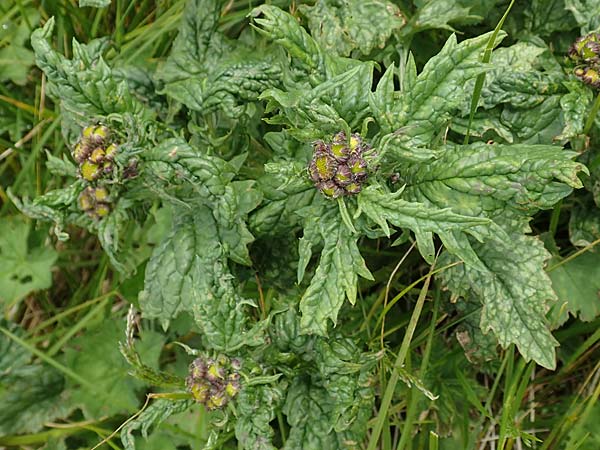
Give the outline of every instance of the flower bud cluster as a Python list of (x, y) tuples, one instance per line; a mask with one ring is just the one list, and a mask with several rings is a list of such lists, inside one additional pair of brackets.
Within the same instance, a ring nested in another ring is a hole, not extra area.
[(308, 168), (310, 176), (316, 188), (328, 197), (335, 198), (345, 195), (357, 194), (362, 190), (362, 185), (367, 178), (367, 164), (363, 154), (371, 147), (364, 142), (358, 134), (352, 134), (348, 140), (344, 131), (335, 134), (330, 145), (320, 140), (315, 142), (313, 156)]
[(118, 150), (117, 145), (110, 140), (110, 131), (105, 125), (90, 125), (83, 129), (80, 140), (73, 149), (72, 154), (79, 166), (79, 173), (82, 179), (91, 184), (84, 189), (79, 196), (78, 201), (79, 208), (95, 219), (101, 219), (109, 214), (111, 210), (110, 196), (106, 187), (97, 185), (112, 174), (115, 166), (114, 160)]
[(240, 390), (240, 374), (241, 364), (240, 360), (235, 358), (230, 359), (225, 356), (221, 355), (215, 359), (199, 357), (190, 364), (188, 377), (186, 379), (186, 385), (188, 390), (196, 401), (205, 405), (208, 410), (214, 410), (223, 408)]
[(106, 216), (110, 213), (110, 200), (108, 190), (102, 186), (94, 188), (95, 187), (87, 186), (80, 194), (78, 198), (78, 204), (80, 209), (85, 212), (91, 217), (95, 219), (100, 219)]
[(112, 173), (114, 168), (114, 161), (118, 148), (116, 144), (110, 142), (110, 131), (105, 125), (90, 125), (85, 128), (79, 141), (75, 146), (72, 153), (73, 157), (79, 165), (79, 172), (82, 178), (90, 183), (106, 177)]
[(575, 76), (581, 79), (583, 82), (596, 88), (600, 88), (600, 33), (592, 33), (578, 38), (571, 46), (568, 53), (570, 58), (578, 65), (574, 71)]

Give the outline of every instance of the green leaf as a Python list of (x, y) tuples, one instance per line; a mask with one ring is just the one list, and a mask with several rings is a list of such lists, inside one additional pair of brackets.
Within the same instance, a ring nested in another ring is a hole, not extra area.
[[(119, 351), (119, 342), (125, 334), (123, 323), (112, 321), (105, 321), (100, 326), (73, 340), (70, 346), (65, 352), (64, 359), (67, 366), (97, 388), (93, 392), (87, 387), (71, 387), (71, 399), (73, 404), (81, 407), (88, 418), (94, 418), (121, 413), (131, 413), (136, 411), (140, 405), (139, 394), (143, 384), (128, 375), (130, 367)], [(157, 333), (147, 331), (141, 333), (139, 349), (144, 361), (154, 368), (158, 368), (158, 361), (164, 341), (164, 337)]]
[(569, 235), (571, 243), (577, 247), (585, 247), (592, 244), (596, 240), (600, 239), (600, 210), (590, 199), (587, 201), (583, 201), (572, 209), (569, 224)]
[(560, 135), (555, 138), (557, 140), (564, 140), (573, 138), (583, 134), (584, 126), (588, 117), (593, 97), (592, 91), (579, 81), (574, 81), (565, 83), (569, 89), (569, 93), (562, 96), (560, 100), (560, 105), (563, 113), (565, 125)]
[[(442, 29), (455, 31), (450, 23), (461, 23), (478, 21), (482, 19), (480, 16), (469, 14), (474, 5), (464, 6), (465, 1), (457, 0), (446, 0), (442, 2), (433, 0), (422, 2), (416, 2), (419, 6), (415, 14), (411, 19), (404, 30), (402, 30), (402, 35), (407, 37), (413, 34), (430, 29)], [(481, 5), (482, 2), (472, 2)]]
[(409, 199), (424, 203), (430, 203), (439, 208), (451, 207), (458, 214), (487, 217), (503, 222), (510, 221), (522, 226), (537, 211), (550, 208), (558, 201), (571, 193), (572, 189), (582, 187), (578, 172), (588, 172), (584, 165), (572, 160), (577, 154), (555, 146), (517, 144), (513, 145), (474, 143), (467, 146), (447, 146), (440, 157), (426, 164), (414, 167), (406, 176), (407, 183), (406, 192)]
[(285, 450), (318, 450), (323, 449), (340, 450), (344, 448), (332, 431), (333, 427), (327, 414), (332, 407), (325, 389), (311, 384), (297, 377), (288, 390), (283, 410), (287, 417), (288, 422), (291, 428), (288, 438), (283, 448)]
[(453, 212), (451, 208), (440, 209), (434, 208), (427, 204), (413, 203), (402, 199), (403, 190), (392, 193), (386, 193), (378, 185), (372, 185), (363, 190), (358, 197), (359, 208), (372, 220), (380, 226), (387, 236), (391, 234), (388, 222), (399, 228), (407, 228), (415, 232), (423, 232), (444, 233), (450, 230), (464, 230), (471, 227), (484, 226), (491, 222), (487, 219), (470, 215), (461, 215)]
[(77, 176), (77, 169), (75, 165), (63, 154), (62, 159), (54, 156), (49, 151), (45, 151), (48, 159), (46, 165), (48, 169), (53, 175), (66, 176), (74, 178)]
[(15, 84), (22, 86), (26, 84), (28, 73), (35, 62), (34, 53), (24, 45), (29, 37), (30, 31), (29, 24), (39, 24), (40, 15), (37, 9), (22, 6), (20, 9), (20, 16), (23, 20), (16, 26), (11, 27), (10, 14), (8, 14), (3, 28), (2, 38), (3, 43), (0, 49), (0, 82), (5, 82), (10, 81)]
[(47, 91), (52, 98), (60, 101), (61, 109), (68, 120), (62, 123), (72, 128), (70, 133), (77, 135), (81, 126), (88, 125), (91, 119), (100, 115), (104, 116), (113, 113), (141, 113), (143, 106), (131, 96), (126, 82), (117, 82), (113, 76), (111, 70), (100, 55), (106, 45), (106, 40), (95, 40), (86, 45), (73, 41), (73, 59), (69, 60), (52, 49), (49, 43), (54, 26), (54, 18), (50, 18), (42, 28), (34, 31), (31, 37), (31, 44), (34, 50), (37, 64), (45, 73), (48, 80)]
[(358, 49), (362, 54), (367, 55), (375, 48), (383, 48), (392, 33), (402, 27), (405, 22), (398, 7), (389, 1), (383, 0), (318, 0), (314, 6), (300, 5), (299, 10), (307, 17), (312, 36), (316, 39), (320, 46), (328, 51), (337, 53), (342, 56), (348, 56), (353, 50)]
[[(489, 69), (487, 65), (480, 63), (480, 57), (489, 39), (490, 33), (457, 43), (456, 36), (451, 36), (439, 53), (428, 61), (414, 83), (409, 90), (403, 92), (394, 109), (393, 129), (398, 129), (406, 125), (410, 126), (401, 135), (403, 145), (408, 147), (421, 146), (427, 146), (436, 134), (443, 130), (453, 113), (469, 98), (471, 91), (466, 89), (466, 82)], [(499, 44), (505, 35), (501, 33), (495, 43)], [(385, 121), (390, 122), (389, 117), (385, 117)], [(381, 119), (376, 117), (377, 122)]]
[(300, 302), (300, 310), (302, 314), (301, 326), (304, 333), (327, 335), (327, 318), (336, 324), (338, 312), (346, 297), (353, 305), (356, 299), (358, 275), (368, 279), (373, 279), (359, 251), (357, 244), (358, 237), (350, 233), (338, 214), (337, 207), (329, 209), (320, 219), (318, 225), (320, 233), (324, 243), (318, 266), (309, 286), (305, 292)]
[[(486, 267), (484, 271), (475, 269), (465, 264), (454, 266), (441, 273), (442, 281), (452, 292), (455, 297), (464, 297), (470, 301), (480, 302), (483, 306), (481, 317), (481, 328), (485, 334), (491, 329), (501, 345), (506, 348), (514, 342), (525, 359), (532, 359), (544, 367), (554, 369), (556, 362), (554, 349), (558, 344), (550, 332), (545, 317), (549, 307), (556, 301), (556, 296), (552, 290), (550, 280), (543, 270), (545, 261), (550, 257), (539, 239), (515, 233), (507, 235), (498, 229), (495, 236), (482, 243), (471, 242), (478, 257)], [(447, 253), (439, 264), (448, 264), (449, 259)]]
[(159, 399), (155, 401), (135, 419), (125, 425), (121, 432), (121, 440), (125, 450), (136, 450), (136, 440), (133, 434), (133, 431), (140, 430), (143, 437), (147, 439), (151, 428), (156, 427), (162, 422), (168, 418), (176, 414), (182, 413), (192, 406), (193, 401), (189, 400), (175, 400)]
[(267, 174), (258, 179), (258, 188), (263, 194), (264, 198), (258, 209), (251, 214), (249, 220), (249, 226), (253, 233), (259, 236), (287, 234), (301, 223), (302, 217), (296, 213), (303, 208), (309, 206), (318, 192), (306, 179), (296, 177), (288, 182), (273, 174)]
[(591, 32), (596, 31), (600, 28), (600, 1), (596, 0), (565, 0), (564, 2), (566, 10), (571, 12), (577, 23), (581, 28), (581, 34), (584, 35)]
[[(600, 294), (600, 254), (590, 252), (586, 252), (569, 261), (562, 263), (560, 258), (556, 258), (551, 261), (548, 273), (552, 281), (552, 285), (558, 298), (558, 302), (555, 309), (560, 308), (563, 313), (559, 319), (559, 325), (565, 322), (568, 318), (568, 312), (584, 321), (591, 321), (600, 315), (600, 306), (599, 302)], [(566, 301), (567, 306), (565, 310), (561, 308)]]
[(256, 101), (260, 93), (270, 87), (278, 85), (281, 74), (279, 65), (273, 63), (267, 52), (261, 52), (254, 48), (247, 48), (239, 41), (230, 41), (221, 33), (216, 30), (221, 11), (225, 4), (223, 0), (189, 0), (182, 17), (182, 23), (169, 58), (158, 70), (157, 78), (165, 82), (163, 92), (193, 110), (205, 114), (217, 110), (221, 110), (230, 117), (238, 117), (244, 113), (251, 114), (250, 102)]
[(52, 285), (52, 268), (58, 256), (54, 249), (40, 246), (30, 249), (28, 245), (28, 238), (30, 234), (30, 224), (21, 218), (5, 218), (0, 223), (0, 303), (5, 306), (12, 305), (22, 299), (31, 292), (42, 289), (46, 289)]
[(208, 207), (200, 204), (193, 208), (185, 207), (175, 207), (172, 231), (156, 249), (146, 267), (145, 286), (139, 297), (140, 305), (145, 317), (158, 318), (165, 328), (180, 312), (188, 311), (193, 313), (197, 323), (202, 331), (208, 347), (221, 351), (229, 352), (244, 345), (256, 345), (262, 342), (260, 336), (267, 322), (259, 322), (249, 331), (246, 326), (247, 318), (244, 305), (256, 306), (251, 302), (242, 298), (237, 291), (227, 265), (227, 257), (219, 232), (219, 224)]
[(287, 50), (292, 57), (295, 68), (299, 69), (308, 74), (312, 74), (321, 78), (325, 72), (326, 57), (323, 51), (313, 38), (301, 27), (293, 16), (272, 5), (262, 5), (253, 10), (251, 14), (254, 18), (254, 22), (260, 25), (259, 31)]
[[(367, 428), (367, 421), (370, 415), (369, 405), (373, 406), (370, 394), (360, 393), (354, 399), (354, 406), (356, 410), (361, 410), (361, 419), (352, 424), (357, 429), (349, 429), (350, 424), (336, 421), (338, 416), (335, 410), (337, 397), (342, 391), (353, 392), (356, 384), (344, 385), (350, 379), (346, 376), (341, 376), (327, 382), (328, 388), (323, 387), (320, 383), (307, 377), (296, 377), (288, 389), (283, 411), (291, 428), (283, 450), (318, 450), (322, 449), (343, 450), (357, 450), (361, 447)], [(366, 399), (361, 399), (361, 395), (366, 395)], [(339, 425), (343, 429), (336, 429)]]
[(152, 191), (156, 191), (158, 195), (168, 200), (178, 202), (177, 197), (184, 198), (188, 196), (193, 198), (198, 197), (221, 196), (225, 194), (225, 186), (235, 176), (236, 170), (232, 165), (222, 159), (193, 147), (181, 138), (173, 138), (164, 140), (144, 153), (144, 160), (145, 178), (143, 182)]
[(236, 403), (237, 419), (235, 427), (235, 431), (236, 437), (244, 449), (254, 449), (275, 450), (276, 448), (272, 443), (274, 432), (269, 424), (275, 419), (275, 412), (279, 409), (283, 399), (283, 392), (281, 388), (277, 386), (265, 385), (255, 385), (253, 386), (244, 386), (236, 398)]
[[(47, 421), (65, 417), (70, 413), (72, 408), (68, 401), (68, 394), (64, 391), (65, 385), (64, 377), (55, 369), (45, 364), (28, 364), (31, 358), (30, 353), (3, 333), (0, 333), (0, 405), (0, 435), (30, 433), (39, 431)], [(0, 319), (0, 326), (7, 328), (13, 333), (22, 336), (26, 334), (20, 327)]]

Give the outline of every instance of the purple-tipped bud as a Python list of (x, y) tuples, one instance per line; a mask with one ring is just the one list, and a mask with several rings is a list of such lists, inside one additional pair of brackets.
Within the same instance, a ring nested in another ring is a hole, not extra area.
[(208, 410), (214, 410), (223, 408), (227, 403), (227, 398), (224, 391), (212, 393), (211, 394), (205, 404)]
[(195, 400), (200, 403), (205, 403), (210, 400), (211, 389), (211, 385), (206, 380), (198, 379), (200, 380), (195, 380), (188, 386), (188, 390), (192, 395)]
[(100, 219), (101, 218), (106, 217), (110, 212), (110, 205), (107, 203), (97, 203), (94, 209), (94, 213), (96, 217)]
[(360, 179), (364, 179), (367, 174), (367, 164), (365, 160), (361, 157), (357, 155), (353, 155), (348, 161), (347, 164), (351, 172), (355, 178)]
[(231, 361), (231, 368), (236, 371), (239, 371), (242, 367), (242, 362), (240, 358), (232, 358)]
[(100, 163), (104, 161), (105, 157), (105, 152), (103, 148), (99, 147), (92, 151), (89, 157), (89, 160), (94, 163)]
[(115, 157), (118, 150), (118, 149), (117, 145), (113, 143), (106, 148), (105, 153), (105, 158), (110, 161), (113, 161)]
[(90, 146), (86, 143), (82, 142), (78, 142), (73, 149), (72, 155), (75, 160), (79, 163), (81, 164), (90, 154), (92, 150)]
[(189, 369), (189, 373), (191, 377), (195, 379), (204, 378), (206, 375), (207, 370), (207, 366), (203, 358), (196, 358), (191, 362)]
[(345, 186), (349, 184), (353, 181), (352, 173), (349, 167), (345, 164), (341, 164), (338, 168), (334, 180), (338, 186)]
[(579, 68), (575, 69), (574, 74), (579, 78), (585, 83), (591, 86), (596, 88), (600, 88), (600, 74), (597, 69), (590, 67), (583, 68)]
[(241, 386), (238, 380), (230, 380), (225, 386), (225, 393), (226, 393), (228, 397), (233, 398), (239, 391)]
[(83, 211), (88, 212), (94, 209), (94, 203), (93, 188), (88, 187), (79, 194), (78, 200), (79, 208)]
[(206, 374), (206, 379), (212, 381), (223, 380), (225, 377), (225, 369), (221, 366), (214, 360), (208, 360), (208, 366)]
[(334, 199), (339, 197), (344, 194), (344, 189), (340, 187), (332, 180), (322, 181), (315, 186), (326, 196)]
[(362, 188), (360, 184), (355, 182), (353, 182), (345, 187), (345, 192), (351, 195), (352, 195), (360, 193), (360, 192)]
[(314, 182), (317, 182), (331, 179), (335, 174), (338, 164), (334, 157), (328, 152), (318, 151), (315, 154), (309, 166), (310, 175)]

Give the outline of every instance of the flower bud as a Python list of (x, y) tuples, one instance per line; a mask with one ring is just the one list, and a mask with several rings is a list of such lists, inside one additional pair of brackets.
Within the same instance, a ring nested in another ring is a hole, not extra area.
[(346, 186), (352, 182), (352, 173), (350, 168), (345, 164), (341, 164), (338, 169), (334, 177), (334, 181), (338, 186), (342, 187)]
[(189, 391), (197, 402), (205, 403), (209, 400), (211, 392), (211, 387), (210, 383), (205, 380), (201, 379), (194, 379), (188, 378), (186, 381), (187, 386)]
[(328, 181), (323, 181), (317, 184), (316, 186), (322, 193), (328, 197), (333, 198), (338, 198), (344, 194), (344, 189), (340, 187), (332, 180), (326, 180)]
[(325, 151), (321, 149), (317, 150), (309, 166), (310, 175), (314, 182), (317, 182), (331, 179), (335, 174), (338, 164), (335, 158), (331, 154), (331, 153), (328, 147)]
[(97, 179), (101, 175), (102, 171), (100, 167), (92, 162), (86, 160), (81, 164), (80, 169), (81, 176), (87, 181), (93, 181)]
[(97, 164), (103, 162), (105, 157), (105, 153), (103, 148), (98, 147), (92, 151), (89, 157), (89, 161), (90, 161)]
[(600, 62), (600, 34), (596, 33), (591, 33), (587, 35), (579, 37), (570, 47), (568, 53), (569, 57), (576, 62), (591, 63), (596, 63)]
[(107, 203), (97, 203), (94, 209), (94, 213), (98, 218), (102, 218), (107, 216), (110, 212), (110, 205)]
[(113, 161), (116, 155), (118, 148), (116, 144), (112, 143), (106, 148), (105, 153), (105, 158), (110, 161)]
[(87, 188), (81, 192), (78, 198), (78, 202), (79, 208), (83, 211), (88, 212), (94, 209), (94, 200), (93, 195), (91, 191), (94, 191), (90, 188)]
[(189, 370), (190, 376), (194, 378), (201, 378), (205, 377), (207, 368), (207, 366), (205, 362), (202, 358), (195, 358), (190, 365)]
[(238, 358), (232, 358), (230, 363), (233, 370), (238, 371), (241, 369), (242, 365), (242, 361)]
[(596, 88), (600, 88), (600, 75), (599, 70), (591, 67), (586, 67), (584, 68), (579, 68), (575, 69), (574, 74), (579, 78), (585, 83), (591, 86)]
[(348, 194), (357, 194), (361, 191), (362, 187), (359, 183), (355, 182), (351, 183), (345, 188), (345, 189)]
[(223, 380), (225, 377), (225, 369), (218, 362), (211, 359), (207, 360), (208, 366), (206, 374), (206, 378), (211, 381)]
[(73, 158), (79, 163), (82, 163), (89, 155), (91, 151), (91, 148), (86, 143), (78, 142), (73, 149), (72, 154)]

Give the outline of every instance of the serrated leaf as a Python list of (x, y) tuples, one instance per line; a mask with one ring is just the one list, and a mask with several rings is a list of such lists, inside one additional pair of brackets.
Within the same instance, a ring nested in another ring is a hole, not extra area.
[[(556, 362), (554, 349), (558, 344), (550, 332), (545, 317), (549, 307), (556, 301), (556, 296), (552, 290), (550, 280), (543, 270), (544, 263), (550, 257), (539, 239), (515, 233), (506, 236), (501, 230), (496, 230), (497, 237), (482, 243), (472, 242), (472, 247), (486, 267), (485, 271), (475, 269), (463, 264), (452, 267), (440, 273), (444, 283), (456, 297), (462, 297), (482, 303), (481, 326), (484, 333), (491, 330), (504, 349), (514, 342), (525, 359), (532, 359), (544, 367), (554, 369)], [(440, 264), (444, 264), (448, 261), (446, 256)]]
[(560, 100), (560, 105), (563, 113), (565, 125), (560, 135), (555, 138), (557, 140), (564, 140), (573, 138), (583, 134), (584, 126), (589, 114), (589, 109), (592, 102), (593, 95), (591, 90), (587, 88), (584, 84), (578, 81), (568, 82), (569, 93), (562, 96)]
[(52, 49), (49, 43), (54, 26), (54, 18), (50, 18), (42, 28), (34, 31), (31, 37), (31, 44), (34, 50), (37, 64), (46, 74), (48, 81), (47, 89), (50, 96), (60, 102), (62, 112), (66, 115), (67, 120), (62, 123), (71, 128), (69, 132), (73, 135), (78, 135), (80, 127), (89, 124), (91, 117), (113, 113), (131, 113), (140, 114), (143, 109), (142, 105), (131, 96), (126, 82), (117, 82), (113, 76), (111, 70), (101, 56), (102, 52), (106, 45), (106, 40), (95, 40), (86, 45), (81, 44), (76, 41), (73, 42), (73, 59), (69, 60)]
[(387, 40), (394, 31), (402, 27), (405, 21), (398, 7), (392, 3), (385, 0), (318, 0), (314, 6), (301, 5), (299, 9), (307, 17), (312, 36), (318, 41), (322, 48), (335, 52), (343, 56), (348, 56), (352, 50), (358, 49), (362, 54), (367, 55), (376, 47), (383, 48)]
[(147, 439), (150, 429), (157, 426), (162, 422), (173, 415), (181, 413), (185, 411), (192, 406), (193, 401), (189, 400), (182, 400), (176, 401), (164, 399), (159, 399), (154, 402), (136, 418), (124, 426), (121, 433), (121, 440), (125, 450), (136, 450), (135, 439), (133, 432), (140, 429), (143, 438)]
[(592, 244), (595, 240), (600, 239), (600, 210), (590, 199), (587, 201), (583, 201), (572, 209), (569, 224), (569, 235), (571, 243), (577, 247), (585, 247)]
[(191, 0), (187, 2), (178, 36), (175, 41), (170, 55), (166, 62), (158, 69), (156, 77), (166, 83), (163, 92), (193, 110), (205, 114), (219, 109), (230, 117), (238, 117), (249, 109), (249, 103), (255, 101), (260, 93), (270, 87), (278, 85), (281, 75), (280, 67), (272, 62), (272, 58), (251, 48), (247, 48), (239, 41), (231, 41), (217, 30), (218, 21), (225, 2), (221, 0)]
[[(480, 57), (489, 39), (490, 33), (458, 43), (454, 35), (449, 38), (441, 51), (427, 62), (411, 89), (403, 92), (394, 110), (394, 130), (406, 125), (411, 125), (402, 135), (406, 146), (428, 146), (436, 133), (441, 131), (453, 114), (471, 93), (465, 89), (466, 82), (490, 68), (480, 62)], [(505, 35), (501, 34), (496, 40), (497, 45)]]
[(250, 331), (246, 327), (247, 318), (244, 306), (252, 303), (241, 298), (235, 287), (232, 276), (227, 265), (227, 255), (219, 236), (219, 225), (210, 209), (203, 205), (197, 205), (192, 209), (185, 207), (176, 207), (174, 211), (173, 227), (171, 232), (154, 252), (146, 268), (145, 285), (139, 297), (140, 305), (145, 317), (160, 319), (164, 327), (181, 312), (186, 311), (193, 313), (197, 323), (203, 332), (207, 347), (223, 351), (231, 351), (244, 345), (256, 345), (261, 342), (260, 337), (266, 322), (258, 322)]
[(600, 27), (600, 1), (596, 0), (564, 0), (565, 9), (571, 12), (577, 23), (581, 28), (581, 34), (584, 35), (590, 32), (597, 31)]
[[(418, 2), (420, 3), (415, 15), (411, 19), (403, 32), (403, 36), (407, 36), (430, 29), (443, 29), (455, 31), (451, 25), (452, 23), (471, 22), (481, 20), (480, 16), (469, 14), (474, 5), (464, 6), (462, 1), (458, 0), (446, 0), (442, 2), (434, 0), (430, 0), (425, 2)], [(479, 4), (483, 2), (475, 2)]]
[(224, 194), (227, 183), (234, 177), (236, 172), (234, 167), (224, 160), (192, 146), (180, 138), (164, 139), (160, 144), (147, 150), (144, 155), (144, 167), (147, 172), (144, 182), (150, 190), (158, 190), (157, 184), (163, 186), (158, 194), (170, 200), (175, 199), (170, 192), (174, 192), (180, 197), (190, 196), (195, 197), (220, 196)]
[(46, 151), (47, 158), (48, 160), (46, 164), (47, 167), (50, 172), (55, 175), (73, 177), (73, 178), (77, 176), (77, 169), (75, 165), (63, 154), (62, 159), (54, 156), (48, 151)]
[(386, 235), (390, 235), (389, 223), (399, 228), (407, 228), (416, 232), (423, 232), (444, 233), (450, 230), (462, 230), (478, 226), (485, 226), (491, 222), (487, 219), (470, 215), (463, 215), (453, 212), (451, 208), (437, 209), (423, 203), (416, 203), (407, 201), (402, 198), (403, 191), (385, 193), (379, 186), (373, 185), (366, 188), (359, 194), (358, 199), (359, 208), (372, 220), (380, 226)]
[(274, 450), (277, 448), (271, 444), (275, 433), (269, 424), (275, 419), (275, 412), (279, 409), (283, 399), (283, 391), (280, 386), (262, 385), (256, 385), (254, 386), (244, 386), (241, 390), (236, 399), (237, 420), (235, 427), (235, 433), (239, 443), (244, 449), (255, 450)]
[(253, 10), (251, 14), (254, 18), (254, 22), (261, 26), (260, 31), (285, 48), (294, 59), (294, 63), (296, 67), (307, 73), (312, 73), (322, 76), (325, 71), (325, 56), (319, 45), (315, 41), (298, 23), (293, 16), (272, 5), (262, 5)]
[(559, 320), (558, 326), (568, 319), (567, 312), (583, 321), (591, 321), (600, 315), (600, 254), (590, 252), (586, 252), (569, 261), (562, 263), (560, 258), (553, 259), (549, 264), (549, 274), (553, 288), (558, 298), (557, 308), (561, 309), (565, 301), (567, 306)]
[(305, 292), (300, 302), (300, 310), (302, 314), (301, 325), (304, 333), (327, 335), (327, 320), (329, 319), (336, 325), (338, 312), (346, 297), (353, 305), (356, 299), (358, 275), (371, 280), (372, 276), (368, 270), (357, 246), (357, 236), (351, 234), (343, 223), (335, 207), (322, 216), (318, 224), (320, 233), (324, 243), (318, 266), (309, 286)]
[(551, 208), (558, 200), (570, 194), (573, 188), (582, 187), (577, 173), (588, 171), (582, 164), (572, 160), (577, 154), (554, 146), (516, 144), (512, 145), (475, 143), (468, 146), (447, 146), (445, 152), (438, 158), (422, 166), (414, 166), (407, 178), (406, 194), (409, 199), (425, 203), (430, 202), (440, 208), (452, 207), (455, 212), (464, 215), (489, 217), (495, 220), (525, 222), (538, 210)]
[(57, 252), (52, 248), (41, 246), (30, 249), (28, 245), (28, 239), (30, 232), (30, 224), (19, 218), (4, 218), (0, 223), (0, 303), (5, 306), (14, 304), (33, 291), (49, 288), (52, 283), (52, 268), (58, 256)]
[(262, 204), (250, 215), (249, 222), (250, 229), (258, 236), (287, 234), (299, 225), (302, 219), (296, 212), (311, 204), (318, 191), (304, 179), (298, 178), (284, 185), (284, 181), (274, 175), (268, 174), (258, 179), (258, 188), (264, 195)]

